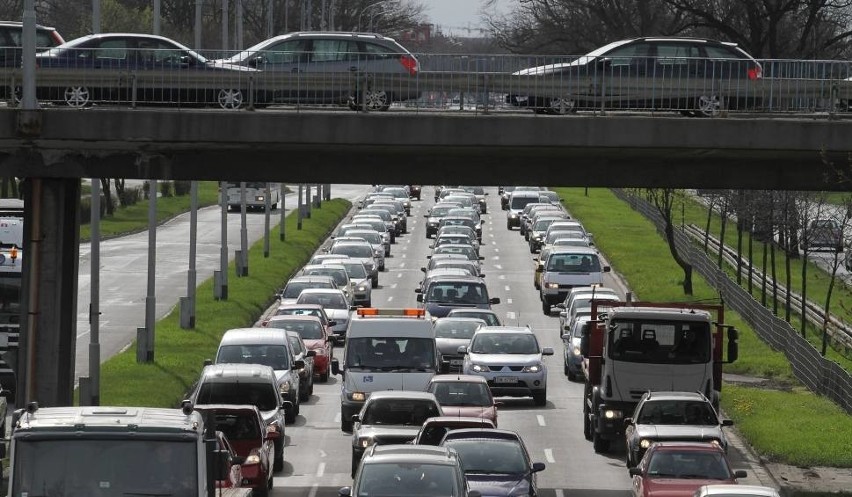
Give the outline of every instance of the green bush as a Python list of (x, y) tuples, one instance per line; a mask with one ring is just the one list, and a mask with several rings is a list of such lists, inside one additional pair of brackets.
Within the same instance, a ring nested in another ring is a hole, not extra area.
[(161, 197), (169, 197), (173, 196), (172, 191), (172, 183), (168, 181), (159, 182), (159, 186), (160, 192)]
[(174, 183), (174, 192), (175, 196), (180, 196), (189, 195), (191, 188), (191, 181), (180, 181), (176, 180)]

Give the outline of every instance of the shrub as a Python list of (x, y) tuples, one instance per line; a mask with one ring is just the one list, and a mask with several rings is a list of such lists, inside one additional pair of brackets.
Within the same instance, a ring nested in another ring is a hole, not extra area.
[(163, 181), (159, 183), (161, 197), (169, 197), (173, 196), (172, 191), (172, 183), (168, 181)]
[(119, 194), (119, 199), (120, 205), (126, 207), (135, 204), (139, 202), (142, 196), (142, 190), (137, 187), (135, 188), (127, 188)]
[(176, 180), (174, 183), (174, 193), (176, 196), (180, 196), (189, 195), (191, 188), (191, 181), (180, 181)]

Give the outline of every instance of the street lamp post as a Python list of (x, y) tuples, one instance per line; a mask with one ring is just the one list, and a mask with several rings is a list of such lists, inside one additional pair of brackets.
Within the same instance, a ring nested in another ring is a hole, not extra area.
[(154, 0), (153, 5), (153, 34), (160, 35), (161, 8), (161, 0)]

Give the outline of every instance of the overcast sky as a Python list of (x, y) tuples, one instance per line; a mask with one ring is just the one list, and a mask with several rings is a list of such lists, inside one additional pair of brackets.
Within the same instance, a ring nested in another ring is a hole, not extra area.
[[(480, 14), (484, 0), (422, 0), (422, 4), (426, 7), (425, 12), (433, 24), (441, 25), (444, 31), (453, 31), (458, 32), (467, 27), (483, 27)], [(508, 11), (510, 6), (518, 0), (497, 0), (499, 13), (504, 13)]]

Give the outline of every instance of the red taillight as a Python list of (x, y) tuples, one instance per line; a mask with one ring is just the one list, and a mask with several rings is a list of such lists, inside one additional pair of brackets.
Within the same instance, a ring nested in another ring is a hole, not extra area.
[(750, 80), (754, 80), (762, 78), (762, 70), (760, 66), (756, 66), (748, 69), (748, 77)]
[(419, 69), (418, 65), (418, 61), (412, 56), (408, 55), (402, 55), (399, 60), (402, 65), (408, 70), (409, 74), (413, 76), (416, 75)]

